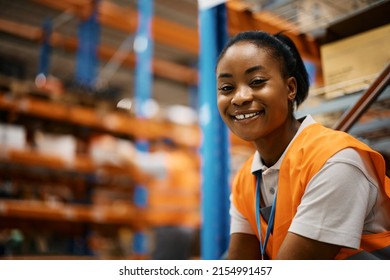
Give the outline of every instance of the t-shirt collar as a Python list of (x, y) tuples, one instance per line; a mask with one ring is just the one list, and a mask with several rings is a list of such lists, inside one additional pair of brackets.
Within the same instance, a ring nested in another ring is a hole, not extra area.
[(254, 157), (252, 162), (251, 171), (253, 173), (260, 170), (264, 171), (268, 169), (280, 170), (281, 162), (282, 162), (288, 149), (288, 148), (297, 136), (301, 133), (303, 129), (312, 124), (316, 122), (311, 115), (307, 115), (306, 117), (302, 117), (302, 118), (297, 120), (301, 122), (301, 124), (298, 130), (289, 144), (285, 150), (282, 155), (274, 165), (270, 167), (265, 166), (261, 160), (261, 156), (258, 151), (255, 152)]

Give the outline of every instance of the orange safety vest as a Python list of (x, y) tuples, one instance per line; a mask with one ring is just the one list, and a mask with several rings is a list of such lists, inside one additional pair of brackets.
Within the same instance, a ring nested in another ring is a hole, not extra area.
[(196, 228), (200, 228), (200, 175), (195, 163), (195, 159), (185, 152), (179, 151), (170, 151), (166, 153), (167, 163), (167, 177), (159, 179), (153, 179), (148, 188), (148, 220), (152, 226), (182, 226)]
[[(272, 259), (276, 257), (281, 245), (285, 238), (300, 203), (306, 187), (310, 180), (322, 167), (328, 159), (341, 150), (350, 147), (364, 152), (368, 152), (375, 167), (380, 186), (385, 192), (390, 204), (390, 180), (385, 174), (385, 163), (382, 155), (346, 133), (329, 129), (317, 123), (308, 126), (297, 136), (291, 144), (282, 162), (279, 173), (277, 199), (273, 233), (269, 238), (266, 250), (267, 255)], [(233, 182), (233, 202), (235, 206), (247, 219), (258, 237), (255, 211), (256, 191), (256, 176), (251, 174), (252, 156), (245, 163)], [(358, 250), (342, 248), (335, 259), (390, 259), (390, 231), (376, 234), (362, 234), (361, 241), (361, 248)], [(261, 216), (261, 224), (262, 236), (265, 236), (267, 224)]]

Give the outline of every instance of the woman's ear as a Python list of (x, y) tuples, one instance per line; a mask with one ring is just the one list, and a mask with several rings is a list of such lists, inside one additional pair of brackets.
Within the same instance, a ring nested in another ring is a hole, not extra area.
[(295, 98), (297, 93), (297, 82), (295, 78), (296, 77), (290, 77), (287, 79), (288, 95), (288, 99), (292, 101), (296, 99)]

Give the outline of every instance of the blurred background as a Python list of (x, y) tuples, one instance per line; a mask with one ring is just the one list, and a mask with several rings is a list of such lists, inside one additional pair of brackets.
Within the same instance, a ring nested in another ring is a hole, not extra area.
[(305, 61), (311, 80), (309, 99), (296, 111), (297, 117), (312, 114), (316, 120), (330, 127), (346, 131), (363, 140), (379, 151), (388, 159), (390, 154), (390, 99), (389, 78), (390, 42), (390, 1), (378, 0), (317, 1), (313, 0), (233, 0), (229, 1), (163, 0), (13, 0), (0, 0), (0, 259), (214, 259), (222, 257), (227, 245), (229, 183), (239, 167), (254, 151), (252, 145), (229, 134), (216, 116), (213, 68), (218, 51), (229, 36), (245, 30), (262, 30), (273, 33), (284, 32), (293, 39)]

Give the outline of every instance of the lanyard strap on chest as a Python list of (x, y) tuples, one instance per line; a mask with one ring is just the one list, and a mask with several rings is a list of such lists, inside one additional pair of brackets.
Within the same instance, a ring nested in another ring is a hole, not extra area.
[(257, 228), (259, 236), (260, 250), (262, 258), (263, 259), (264, 259), (265, 253), (265, 249), (266, 249), (269, 237), (274, 225), (274, 220), (276, 204), (276, 192), (275, 194), (271, 209), (270, 215), (268, 221), (265, 238), (263, 244), (262, 238), (261, 225), (261, 221), (260, 217), (261, 213), (261, 185), (262, 175), (261, 170), (260, 170), (256, 172), (256, 198), (255, 202), (256, 218)]

